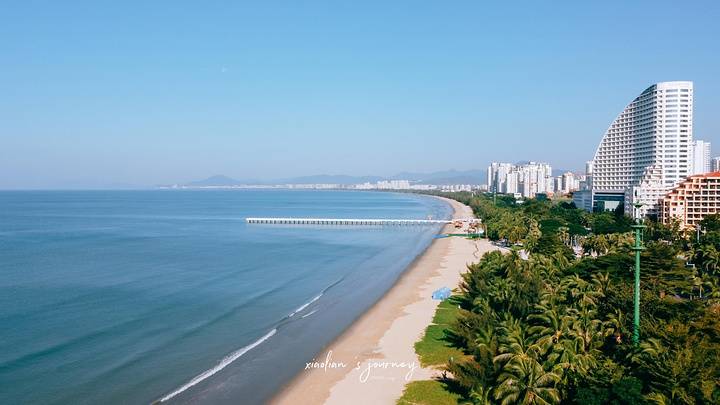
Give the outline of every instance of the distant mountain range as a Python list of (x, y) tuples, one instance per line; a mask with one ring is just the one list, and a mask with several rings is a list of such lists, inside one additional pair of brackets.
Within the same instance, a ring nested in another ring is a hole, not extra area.
[(478, 185), (486, 183), (486, 172), (482, 170), (475, 170), (463, 171), (449, 170), (430, 173), (414, 173), (402, 172), (391, 177), (371, 176), (319, 175), (284, 178), (271, 181), (262, 181), (255, 179), (238, 180), (222, 175), (215, 175), (203, 180), (190, 182), (182, 185), (188, 187), (228, 187), (246, 185), (274, 185), (297, 184), (355, 184), (368, 182), (373, 183), (378, 181), (407, 180), (414, 182), (429, 184), (469, 184)]
[[(465, 171), (460, 171), (450, 170), (427, 173), (418, 173), (402, 172), (390, 177), (370, 176), (327, 175), (327, 174), (286, 178), (268, 181), (263, 181), (256, 179), (244, 179), (238, 180), (222, 175), (215, 175), (203, 180), (189, 182), (182, 185), (186, 187), (231, 187), (236, 186), (259, 185), (318, 184), (348, 184), (375, 183), (379, 181), (406, 180), (416, 183), (441, 185), (448, 184), (464, 184), (479, 185), (487, 183), (487, 171), (477, 169)], [(561, 175), (569, 170), (553, 169), (551, 174), (556, 177)], [(516, 163), (520, 165), (525, 162)]]
[(190, 187), (223, 187), (245, 185), (265, 185), (265, 183), (256, 179), (238, 180), (233, 179), (229, 177), (221, 175), (216, 175), (210, 177), (203, 180), (195, 181), (184, 184), (183, 186)]

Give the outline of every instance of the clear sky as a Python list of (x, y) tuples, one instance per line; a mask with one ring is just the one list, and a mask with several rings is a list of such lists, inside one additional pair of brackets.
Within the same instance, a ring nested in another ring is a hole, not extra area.
[(542, 161), (558, 169), (583, 170), (609, 125), (621, 110), (649, 85), (661, 81), (688, 80), (694, 82), (694, 139), (713, 142), (714, 157), (720, 154), (720, 2), (716, 1), (372, 1), (135, 1), (101, 2), (8, 0), (0, 3), (0, 188), (48, 188), (96, 184), (129, 183), (140, 185), (176, 184), (222, 174), (238, 179), (270, 179), (314, 174), (391, 175), (401, 172), (483, 169), (491, 162)]

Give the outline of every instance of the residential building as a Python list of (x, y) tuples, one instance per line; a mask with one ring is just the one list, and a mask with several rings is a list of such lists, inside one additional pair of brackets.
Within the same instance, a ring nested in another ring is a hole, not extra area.
[(711, 172), (720, 171), (720, 157), (716, 157), (712, 159), (711, 164)]
[(663, 198), (660, 211), (659, 218), (663, 223), (669, 223), (672, 218), (679, 218), (682, 229), (693, 229), (706, 215), (715, 214), (720, 212), (720, 171), (716, 171), (707, 174), (695, 175), (689, 177), (677, 187), (673, 189)]
[(488, 168), (488, 191), (498, 193), (507, 193), (507, 175), (511, 172), (515, 165), (508, 163), (493, 163)]
[(710, 142), (706, 142), (698, 140), (693, 142), (692, 153), (692, 174), (703, 174), (711, 172), (711, 146)]
[(529, 162), (521, 165), (515, 165), (508, 163), (492, 163), (488, 168), (488, 191), (497, 193), (510, 194), (520, 193), (523, 197), (532, 198), (538, 193), (552, 193), (555, 188), (552, 176), (552, 169), (550, 165), (546, 163)]
[(408, 180), (392, 180), (390, 181), (376, 181), (376, 189), (411, 189), (411, 187)]
[(657, 83), (647, 88), (624, 109), (611, 124), (601, 141), (591, 163), (586, 166), (588, 178), (574, 195), (577, 206), (590, 211), (614, 210), (623, 203), (626, 214), (634, 215), (632, 203), (639, 202), (645, 204), (637, 214), (642, 216), (657, 215), (661, 197), (691, 174), (692, 150), (693, 83), (685, 81)]

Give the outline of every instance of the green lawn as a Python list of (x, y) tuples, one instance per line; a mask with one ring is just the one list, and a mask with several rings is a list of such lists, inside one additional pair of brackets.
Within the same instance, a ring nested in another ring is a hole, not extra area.
[(457, 405), (461, 399), (460, 395), (451, 392), (447, 390), (442, 382), (433, 380), (434, 381), (415, 381), (407, 385), (403, 395), (398, 401), (398, 405)]
[(460, 350), (451, 346), (446, 340), (446, 332), (449, 328), (449, 324), (456, 320), (458, 315), (458, 297), (451, 297), (440, 303), (433, 320), (434, 325), (428, 326), (422, 339), (415, 343), (415, 350), (419, 357), (423, 367), (438, 365), (442, 365), (450, 361), (451, 357), (459, 358), (463, 354)]
[(432, 323), (439, 324), (449, 324), (457, 319), (458, 313), (459, 298), (456, 296), (451, 296), (451, 297), (441, 302), (439, 305)]

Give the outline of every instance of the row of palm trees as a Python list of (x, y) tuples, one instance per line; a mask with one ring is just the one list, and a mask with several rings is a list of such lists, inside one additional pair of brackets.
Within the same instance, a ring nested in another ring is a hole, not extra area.
[[(643, 332), (648, 337), (638, 349), (631, 345), (632, 315), (627, 312), (632, 299), (628, 289), (623, 305), (617, 305), (617, 296), (623, 294), (609, 273), (596, 273), (585, 279), (573, 273), (570, 263), (563, 264), (552, 258), (535, 255), (524, 261), (516, 252), (504, 253), (494, 251), (484, 255), (477, 264), (469, 265), (462, 284), (462, 311), (448, 338), (456, 346), (462, 349), (467, 356), (448, 363), (447, 369), (466, 391), (469, 402), (480, 404), (546, 404), (577, 403), (582, 392), (610, 391), (612, 386), (624, 381), (639, 385), (634, 394), (618, 390), (611, 399), (619, 403), (715, 403), (707, 399), (720, 393), (720, 373), (711, 368), (705, 395), (700, 387), (693, 392), (676, 387), (690, 374), (681, 372), (676, 376), (657, 376), (668, 373), (661, 368), (678, 368), (679, 360), (711, 358), (720, 361), (720, 352), (715, 357), (688, 351), (687, 344), (675, 348), (674, 339), (657, 337), (652, 328), (659, 328), (664, 334), (669, 325), (683, 324), (679, 321), (649, 324)], [(652, 390), (640, 394), (643, 384)], [(702, 334), (697, 342), (704, 342)]]
[[(710, 225), (702, 236), (680, 232), (678, 226), (650, 223), (647, 242), (649, 249), (643, 253), (646, 273), (642, 283), (644, 322), (641, 326), (642, 343), (637, 348), (632, 346), (632, 287), (624, 274), (634, 237), (630, 232), (592, 234), (578, 238), (586, 258), (578, 260), (551, 249), (547, 256), (531, 253), (529, 260), (522, 260), (518, 252), (486, 254), (478, 264), (471, 265), (462, 285), (462, 315), (447, 338), (466, 353), (465, 357), (449, 363), (447, 367), (459, 384), (465, 388), (469, 402), (484, 404), (630, 403), (687, 404), (720, 403), (720, 309), (715, 305), (720, 299), (720, 220), (714, 230)], [(527, 216), (521, 207), (499, 207), (486, 199), (476, 198), (469, 203), (485, 224), (488, 237), (504, 239), (515, 245), (522, 244), (526, 252), (534, 252), (543, 233), (538, 224), (550, 218), (536, 213), (546, 212), (556, 218), (572, 217), (539, 206)], [(691, 278), (694, 290), (703, 300), (674, 302), (672, 298), (662, 298), (665, 291), (683, 292)], [(560, 226), (554, 231), (561, 242), (567, 246), (572, 236), (568, 226)], [(580, 217), (584, 228), (594, 223), (592, 213)], [(683, 257), (697, 266), (687, 269), (679, 259)]]
[[(491, 403), (510, 404), (520, 403), (555, 404), (567, 397), (567, 389), (575, 385), (577, 380), (595, 367), (599, 348), (607, 344), (620, 346), (628, 340), (628, 321), (621, 310), (603, 317), (598, 314), (598, 301), (609, 284), (609, 275), (596, 275), (591, 283), (576, 276), (563, 276), (561, 267), (552, 259), (536, 256), (527, 261), (522, 260), (513, 252), (504, 255), (497, 251), (485, 254), (479, 263), (469, 266), (462, 288), (466, 310), (453, 331), (454, 337), (467, 352), (469, 357), (448, 367), (469, 390), (477, 403)], [(486, 375), (481, 379), (468, 378), (480, 371)]]
[(584, 237), (580, 243), (585, 254), (596, 256), (600, 256), (610, 253), (616, 253), (626, 251), (634, 244), (634, 235), (630, 232), (625, 233), (603, 234), (590, 234)]

